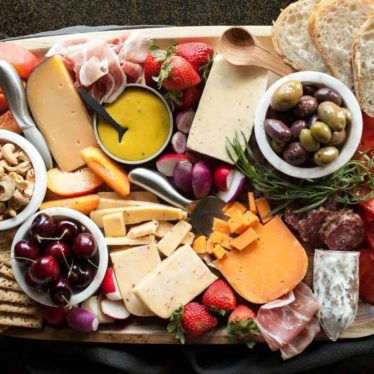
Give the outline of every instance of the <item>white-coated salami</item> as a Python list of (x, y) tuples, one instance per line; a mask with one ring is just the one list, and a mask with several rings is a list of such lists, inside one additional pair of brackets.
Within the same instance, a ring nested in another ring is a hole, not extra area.
[(318, 316), (320, 323), (328, 337), (335, 342), (340, 335), (354, 320), (357, 312), (359, 292), (359, 252), (347, 251), (316, 250), (314, 256), (313, 284), (314, 292), (320, 306)]

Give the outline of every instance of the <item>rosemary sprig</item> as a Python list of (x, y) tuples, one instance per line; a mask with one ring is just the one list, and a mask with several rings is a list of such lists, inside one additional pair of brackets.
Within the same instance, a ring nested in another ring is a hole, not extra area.
[(243, 133), (244, 143), (246, 146), (244, 151), (237, 135), (233, 141), (229, 141), (226, 150), (230, 158), (234, 163), (237, 158), (236, 166), (250, 181), (256, 190), (272, 201), (281, 202), (272, 212), (275, 213), (281, 211), (293, 202), (302, 202), (306, 204), (295, 212), (300, 213), (306, 212), (323, 205), (326, 201), (331, 200), (344, 205), (355, 205), (368, 199), (374, 197), (374, 175), (371, 171), (374, 167), (374, 157), (370, 157), (365, 153), (360, 152), (359, 157), (351, 160), (335, 172), (327, 176), (313, 180), (307, 179), (301, 180), (281, 175), (273, 169), (265, 167), (257, 160), (245, 139)]

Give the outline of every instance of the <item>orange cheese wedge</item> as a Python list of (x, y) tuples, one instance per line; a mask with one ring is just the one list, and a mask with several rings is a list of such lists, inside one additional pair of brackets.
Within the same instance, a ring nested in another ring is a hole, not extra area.
[(229, 252), (221, 259), (214, 262), (218, 269), (238, 294), (250, 302), (258, 304), (264, 304), (272, 301), (291, 291), (304, 277), (307, 271), (308, 261), (307, 255), (304, 249), (296, 238), (283, 222), (279, 216), (275, 216), (272, 220), (265, 225), (259, 228), (257, 232), (259, 238), (240, 251), (237, 250)]

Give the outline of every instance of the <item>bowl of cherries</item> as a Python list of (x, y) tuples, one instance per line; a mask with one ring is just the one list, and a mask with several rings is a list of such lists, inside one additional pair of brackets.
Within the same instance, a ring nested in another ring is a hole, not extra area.
[(50, 208), (39, 212), (30, 217), (18, 230), (13, 241), (11, 251), (13, 272), (16, 280), (25, 293), (40, 304), (51, 306), (63, 306), (79, 304), (93, 294), (100, 286), (105, 274), (108, 263), (108, 252), (103, 235), (100, 230), (93, 221), (83, 214), (74, 210), (66, 208)]

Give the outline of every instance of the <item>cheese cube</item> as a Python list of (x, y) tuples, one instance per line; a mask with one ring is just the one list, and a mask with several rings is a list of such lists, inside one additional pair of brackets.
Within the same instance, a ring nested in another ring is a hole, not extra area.
[(192, 232), (188, 232), (184, 238), (183, 239), (181, 243), (181, 244), (185, 244), (192, 245), (193, 241), (195, 237), (195, 236)]
[(214, 256), (218, 259), (221, 259), (227, 252), (220, 244), (216, 244), (213, 250), (213, 252)]
[(201, 254), (205, 253), (207, 250), (207, 240), (205, 236), (203, 234), (195, 239), (192, 246), (196, 253)]
[(209, 269), (196, 253), (188, 244), (177, 249), (172, 255), (164, 260), (139, 282), (133, 290), (134, 294), (151, 310), (158, 316), (162, 318), (170, 318), (173, 311), (181, 305), (185, 305), (192, 300), (214, 282), (217, 278)]
[(165, 256), (171, 255), (177, 248), (181, 243), (192, 227), (190, 224), (185, 221), (179, 221), (162, 239), (158, 242), (157, 247)]
[(173, 225), (173, 224), (170, 223), (165, 221), (160, 221), (156, 232), (156, 237), (158, 238), (162, 238), (172, 229)]
[(127, 309), (132, 314), (139, 316), (148, 316), (155, 314), (141, 302), (139, 300), (132, 292), (134, 287), (138, 282), (155, 268), (161, 262), (158, 251), (154, 243), (150, 245), (136, 247), (126, 250), (115, 252), (110, 255), (113, 265), (114, 270), (120, 291)]
[(255, 230), (251, 227), (249, 227), (246, 231), (239, 236), (235, 238), (231, 241), (231, 245), (235, 248), (239, 250), (242, 250), (259, 238), (259, 236)]
[(122, 213), (118, 212), (119, 213), (115, 213), (107, 215), (103, 217), (103, 223), (105, 236), (110, 237), (121, 237), (126, 235), (126, 228), (123, 215)]
[(127, 237), (135, 239), (141, 237), (149, 235), (155, 235), (157, 230), (158, 225), (158, 221), (152, 220), (154, 221), (147, 222), (143, 224), (136, 226), (132, 227), (129, 231)]

